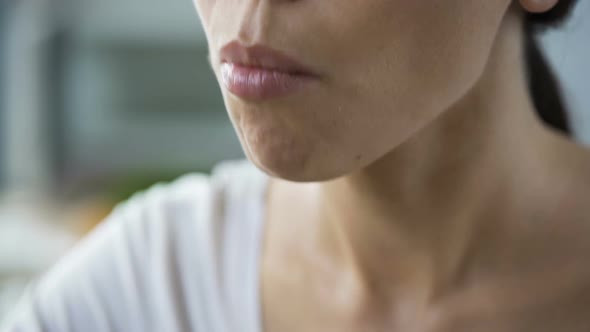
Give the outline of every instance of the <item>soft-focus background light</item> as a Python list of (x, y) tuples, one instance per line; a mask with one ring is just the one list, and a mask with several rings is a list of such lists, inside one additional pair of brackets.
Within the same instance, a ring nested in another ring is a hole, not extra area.
[[(0, 318), (12, 306), (27, 282), (49, 266), (68, 248), (104, 218), (116, 203), (158, 181), (166, 181), (186, 172), (207, 172), (219, 160), (241, 158), (243, 154), (225, 112), (218, 88), (206, 59), (206, 42), (190, 0), (0, 0)], [(544, 38), (552, 62), (562, 77), (578, 139), (590, 143), (590, 91), (587, 84), (590, 73), (590, 2), (582, 1), (574, 17), (564, 29), (547, 34)]]

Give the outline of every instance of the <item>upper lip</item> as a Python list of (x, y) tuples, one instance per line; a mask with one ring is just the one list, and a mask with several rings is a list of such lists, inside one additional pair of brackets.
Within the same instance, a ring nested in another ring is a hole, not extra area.
[(257, 44), (250, 46), (246, 46), (237, 41), (232, 41), (223, 47), (220, 52), (220, 57), (221, 63), (230, 63), (232, 64), (277, 71), (293, 74), (312, 76), (317, 76), (312, 70), (282, 52), (263, 45)]

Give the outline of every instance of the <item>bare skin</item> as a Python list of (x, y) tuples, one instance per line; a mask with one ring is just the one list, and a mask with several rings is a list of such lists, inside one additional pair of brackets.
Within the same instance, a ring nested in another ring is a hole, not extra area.
[(393, 331), (416, 332), (590, 332), (590, 219), (590, 151), (546, 127), (535, 115), (524, 75), (521, 22), (523, 12), (545, 13), (560, 0), (448, 0), (436, 2), (393, 0), (194, 0), (206, 32), (214, 72), (220, 79), (220, 50), (230, 42), (273, 47), (298, 59), (322, 77), (313, 88), (286, 98), (256, 102), (237, 97), (222, 87), (223, 98), (246, 155), (260, 168), (273, 176), (268, 196), (261, 275), (264, 332), (370, 332)]
[(504, 29), (499, 34), (484, 74), (473, 90), (451, 109), (396, 149), (370, 166), (332, 181), (305, 184), (273, 180), (268, 199), (266, 238), (262, 268), (264, 332), (317, 331), (407, 331), (433, 332), (454, 331), (546, 331), (581, 332), (590, 330), (590, 154), (588, 150), (546, 127), (535, 117), (522, 72), (513, 68), (523, 68), (519, 39), (509, 35), (518, 32), (516, 19), (508, 17)]

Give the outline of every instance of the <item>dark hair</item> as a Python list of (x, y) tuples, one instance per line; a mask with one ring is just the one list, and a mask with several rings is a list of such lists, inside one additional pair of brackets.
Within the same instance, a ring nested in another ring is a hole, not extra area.
[(547, 12), (538, 14), (528, 13), (524, 17), (525, 47), (525, 53), (527, 65), (527, 75), (528, 83), (533, 102), (538, 114), (543, 121), (552, 127), (567, 134), (571, 134), (570, 124), (568, 120), (567, 107), (557, 77), (542, 52), (536, 37), (537, 33), (550, 28), (558, 27), (567, 18), (578, 0), (560, 0), (556, 6), (551, 10)]

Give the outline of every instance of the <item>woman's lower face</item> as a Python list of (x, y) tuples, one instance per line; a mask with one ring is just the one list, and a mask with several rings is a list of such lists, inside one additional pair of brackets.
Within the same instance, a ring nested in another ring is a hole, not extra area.
[[(270, 174), (293, 181), (319, 181), (341, 176), (366, 166), (388, 153), (458, 100), (475, 84), (482, 73), (503, 19), (512, 8), (508, 0), (497, 1), (479, 0), (475, 1), (331, 0), (275, 0), (194, 0), (208, 39), (212, 66), (219, 81), (226, 106), (246, 154), (255, 163)], [(294, 63), (307, 71), (305, 80), (297, 80)]]

